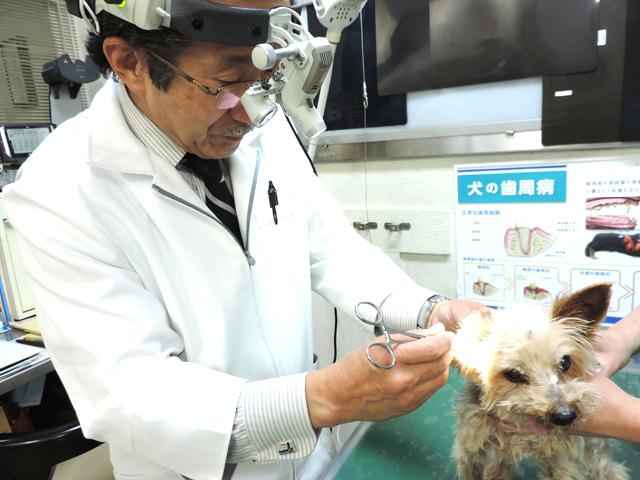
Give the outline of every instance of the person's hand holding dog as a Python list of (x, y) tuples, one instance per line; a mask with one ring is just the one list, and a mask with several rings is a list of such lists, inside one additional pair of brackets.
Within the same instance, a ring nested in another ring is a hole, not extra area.
[(640, 442), (640, 422), (638, 421), (640, 409), (640, 399), (635, 398), (625, 392), (613, 381), (604, 375), (600, 374), (593, 377), (592, 384), (596, 388), (600, 398), (596, 410), (573, 428), (576, 433), (588, 436), (611, 437), (633, 442)]
[(595, 341), (595, 347), (597, 358), (600, 363), (602, 368), (601, 373), (608, 377), (614, 374), (626, 366), (632, 356), (640, 345), (640, 309), (637, 309), (617, 324), (600, 331)]
[(596, 411), (577, 426), (576, 430), (581, 434), (619, 438), (627, 441), (640, 442), (640, 424), (638, 420), (640, 409), (640, 400), (626, 393), (609, 378), (627, 365), (640, 344), (640, 309), (636, 309), (619, 323), (599, 332), (594, 343), (597, 359), (600, 364), (600, 369), (595, 375), (592, 381), (599, 394), (599, 403)]

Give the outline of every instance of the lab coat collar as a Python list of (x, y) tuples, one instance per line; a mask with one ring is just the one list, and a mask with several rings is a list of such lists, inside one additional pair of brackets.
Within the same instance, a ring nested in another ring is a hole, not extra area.
[(179, 198), (208, 212), (206, 205), (191, 188), (184, 179), (179, 171), (167, 160), (162, 158), (151, 149), (146, 147), (134, 134), (127, 122), (118, 98), (118, 91), (119, 85), (111, 79), (97, 94), (89, 109), (90, 125), (97, 125), (101, 128), (93, 128), (89, 133), (89, 146), (88, 163), (97, 167), (124, 174), (143, 175), (151, 177), (153, 184)]
[[(89, 132), (89, 163), (111, 170), (123, 173), (156, 175), (155, 165), (160, 162), (168, 163), (159, 158), (137, 138), (127, 123), (118, 100), (118, 84), (113, 80), (109, 80), (97, 94), (88, 111), (91, 125), (104, 125), (104, 128), (97, 128)], [(230, 166), (238, 167), (248, 155), (252, 167), (254, 166), (255, 150), (259, 147), (265, 128), (251, 132), (245, 136), (238, 151), (230, 159)]]
[[(118, 100), (118, 85), (111, 79), (97, 94), (89, 110), (91, 125), (101, 125), (105, 127), (92, 130), (89, 135), (89, 163), (96, 166), (125, 174), (146, 175), (153, 177), (153, 184), (170, 193), (208, 212), (206, 205), (187, 183), (175, 167), (146, 147), (134, 134), (127, 123)], [(248, 218), (251, 208), (250, 201), (253, 179), (257, 165), (257, 153), (261, 146), (261, 139), (267, 128), (251, 132), (244, 138), (239, 148), (229, 159), (229, 165), (237, 216), (240, 224), (241, 232), (246, 244), (248, 233)]]
[(110, 170), (131, 174), (153, 175), (154, 171), (150, 158), (151, 154), (141, 141), (137, 139), (129, 127), (119, 104), (117, 96), (117, 90), (118, 86), (114, 80), (109, 80), (97, 94), (89, 109), (89, 125), (102, 127), (90, 129), (89, 136), (89, 142), (88, 163)]
[[(190, 187), (176, 168), (144, 145), (134, 134), (127, 123), (118, 100), (118, 84), (111, 79), (97, 94), (89, 110), (91, 125), (103, 125), (103, 128), (93, 129), (89, 135), (89, 163), (96, 166), (125, 174), (148, 175), (153, 177), (153, 184), (192, 204), (208, 211), (206, 205)], [(229, 159), (229, 166), (237, 215), (243, 237), (247, 240), (247, 219), (251, 211), (250, 200), (253, 180), (257, 166), (257, 152), (262, 151), (263, 137), (270, 131), (271, 124), (246, 135), (238, 149)]]
[(146, 147), (134, 134), (127, 122), (118, 98), (118, 84), (111, 79), (97, 94), (92, 104), (89, 112), (91, 125), (100, 125), (104, 127), (93, 129), (89, 135), (89, 163), (98, 167), (125, 174), (146, 175), (153, 177), (153, 184), (170, 193), (208, 212), (204, 203), (186, 182), (179, 171), (168, 161), (162, 158), (151, 149)]

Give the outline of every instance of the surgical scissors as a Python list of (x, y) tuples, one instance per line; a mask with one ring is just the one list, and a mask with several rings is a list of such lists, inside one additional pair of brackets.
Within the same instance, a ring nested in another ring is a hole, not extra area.
[[(379, 329), (384, 338), (384, 342), (376, 341), (370, 343), (367, 347), (366, 351), (368, 360), (374, 367), (386, 370), (394, 368), (397, 363), (397, 357), (394, 346), (415, 341), (430, 335), (420, 335), (415, 333), (387, 328), (382, 315), (382, 307), (389, 296), (387, 296), (378, 306), (371, 302), (361, 302), (356, 305), (355, 310), (355, 315), (358, 320), (365, 324)], [(386, 363), (382, 363), (374, 358), (373, 353), (374, 349), (382, 349), (388, 354), (391, 360)], [(369, 320), (365, 314), (361, 311), (361, 307), (371, 307), (375, 313), (375, 320)], [(391, 334), (400, 334), (411, 338), (411, 340), (400, 340), (392, 338)]]

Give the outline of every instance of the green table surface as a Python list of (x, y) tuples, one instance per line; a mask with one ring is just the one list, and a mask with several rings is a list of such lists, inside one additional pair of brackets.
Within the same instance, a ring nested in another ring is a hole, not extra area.
[[(447, 386), (440, 390), (430, 401), (414, 412), (406, 416), (372, 425), (354, 449), (338, 472), (335, 478), (339, 480), (378, 479), (390, 480), (401, 479), (439, 480), (456, 478), (454, 464), (451, 459), (455, 421), (454, 410), (454, 402), (463, 385), (463, 380), (457, 373), (453, 373)], [(631, 470), (633, 479), (640, 479), (640, 445), (613, 441), (613, 456), (624, 462)], [(640, 375), (620, 372), (615, 378), (616, 382), (629, 393), (640, 396)], [(517, 469), (513, 478), (520, 480), (536, 478), (536, 467), (532, 464), (526, 464)]]

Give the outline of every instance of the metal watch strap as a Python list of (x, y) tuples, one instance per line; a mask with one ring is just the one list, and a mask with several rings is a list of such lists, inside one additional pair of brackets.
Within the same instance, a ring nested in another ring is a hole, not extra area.
[[(446, 301), (451, 300), (447, 297), (439, 294), (435, 294), (428, 298), (420, 312), (419, 318), (418, 327), (423, 328), (428, 328), (431, 316), (437, 305)], [(422, 320), (423, 325), (420, 325), (420, 320)]]

